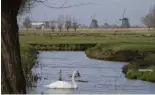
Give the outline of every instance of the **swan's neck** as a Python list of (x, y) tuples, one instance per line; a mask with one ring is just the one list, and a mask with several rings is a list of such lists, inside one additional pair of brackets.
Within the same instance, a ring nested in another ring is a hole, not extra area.
[(73, 73), (72, 77), (72, 81), (73, 85), (75, 85), (76, 87), (75, 78), (75, 73)]

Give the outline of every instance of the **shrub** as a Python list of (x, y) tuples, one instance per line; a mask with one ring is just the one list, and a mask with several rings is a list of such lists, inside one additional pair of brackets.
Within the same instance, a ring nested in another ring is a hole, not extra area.
[(131, 79), (137, 79), (137, 71), (133, 69), (129, 69), (127, 72), (126, 77), (130, 78)]
[(145, 57), (144, 62), (147, 66), (154, 65), (155, 65), (155, 54), (150, 54), (152, 55), (147, 55), (149, 56)]

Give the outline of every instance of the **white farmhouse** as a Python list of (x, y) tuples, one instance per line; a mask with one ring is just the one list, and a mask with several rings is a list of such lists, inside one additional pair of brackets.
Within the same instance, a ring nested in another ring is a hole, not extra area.
[(43, 21), (33, 21), (31, 22), (32, 28), (36, 28), (40, 27), (41, 29), (44, 28), (45, 24), (45, 22)]

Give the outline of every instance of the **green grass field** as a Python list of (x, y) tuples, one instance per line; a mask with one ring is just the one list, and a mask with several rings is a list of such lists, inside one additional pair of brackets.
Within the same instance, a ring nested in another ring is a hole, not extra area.
[(104, 44), (109, 43), (107, 44), (114, 43), (124, 43), (141, 44), (155, 44), (155, 32), (139, 32), (127, 31), (123, 31), (117, 32), (110, 30), (111, 31), (91, 32), (68, 32), (70, 33), (64, 32), (56, 32), (42, 31), (32, 31), (24, 32), (24, 31), (19, 33), (20, 35), (20, 42), (21, 44), (34, 43), (51, 44), (79, 44), (86, 43), (84, 44), (93, 43)]

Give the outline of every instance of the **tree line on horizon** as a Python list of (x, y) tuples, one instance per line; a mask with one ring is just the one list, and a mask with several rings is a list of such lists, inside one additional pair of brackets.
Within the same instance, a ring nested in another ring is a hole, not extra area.
[[(72, 28), (76, 33), (77, 28), (81, 27), (80, 26), (84, 28), (124, 28), (126, 26), (124, 25), (128, 25), (125, 22), (121, 24), (125, 24), (120, 26), (116, 24), (112, 25), (111, 25), (107, 23), (106, 23), (103, 25), (99, 26), (98, 24), (98, 20), (96, 19), (92, 19), (90, 26), (79, 24), (75, 18), (72, 19), (71, 17), (67, 15), (66, 17), (63, 15), (59, 15), (57, 19), (58, 20), (47, 21), (49, 22), (45, 21), (46, 23), (46, 28), (49, 28), (54, 32), (57, 27), (61, 33), (62, 30), (64, 26), (65, 29), (66, 27), (67, 32)], [(155, 4), (154, 6), (149, 13), (142, 17), (141, 20), (144, 25), (150, 30), (150, 28), (155, 28)], [(28, 15), (24, 20), (23, 25), (27, 30), (32, 27), (32, 23), (31, 25), (32, 22), (30, 18), (29, 17)], [(127, 28), (145, 28), (145, 27), (137, 25), (133, 25), (133, 26)], [(41, 29), (41, 26), (40, 26), (38, 27), (37, 28), (37, 29)], [(123, 25), (124, 27), (122, 27)], [(128, 23), (129, 25), (129, 22)]]
[[(61, 32), (63, 28), (67, 28), (66, 29), (68, 33), (69, 29), (72, 29), (70, 28), (74, 29), (75, 33), (77, 29), (80, 25), (75, 18), (72, 19), (71, 17), (67, 15), (66, 17), (63, 15), (59, 15), (57, 19), (57, 20), (46, 21), (42, 21), (46, 23), (45, 24), (44, 26), (47, 28), (49, 28), (54, 32), (56, 28), (58, 28), (60, 32)], [(32, 22), (30, 18), (29, 17), (28, 15), (23, 22), (23, 26), (28, 30), (28, 28), (31, 28), (32, 26)], [(38, 25), (40, 26), (34, 28), (38, 29), (42, 29), (40, 28), (44, 25)]]

